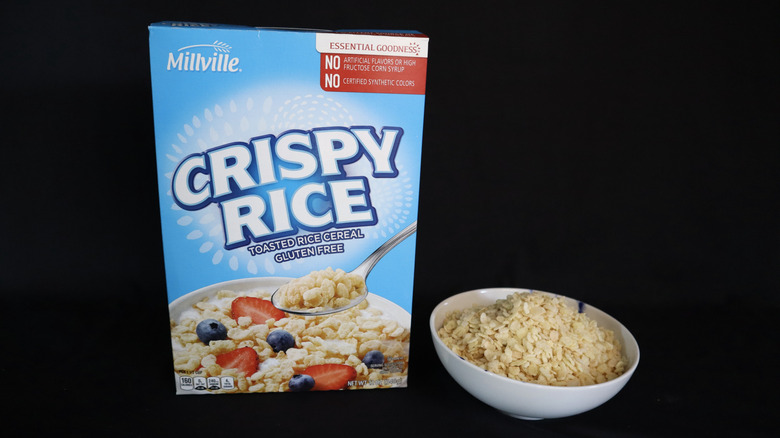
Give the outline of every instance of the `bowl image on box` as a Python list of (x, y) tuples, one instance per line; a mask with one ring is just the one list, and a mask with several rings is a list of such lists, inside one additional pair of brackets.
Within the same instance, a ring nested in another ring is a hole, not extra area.
[[(170, 304), (174, 361), (176, 365), (175, 379), (180, 394), (199, 394), (231, 392), (245, 392), (296, 391), (289, 386), (294, 376), (306, 373), (307, 368), (323, 363), (334, 364), (332, 369), (345, 371), (348, 378), (331, 389), (356, 389), (406, 386), (411, 315), (399, 306), (380, 296), (369, 294), (364, 303), (351, 310), (318, 317), (293, 315), (287, 315), (270, 326), (263, 324), (253, 324), (241, 327), (231, 321), (230, 309), (233, 302), (244, 297), (255, 297), (265, 302), (275, 289), (291, 280), (287, 278), (251, 278), (230, 281), (209, 286), (181, 297)], [(214, 361), (218, 363), (219, 351), (226, 355), (248, 345), (257, 349), (258, 362), (250, 377), (219, 369), (215, 372), (209, 369), (209, 355), (214, 355)], [(228, 336), (221, 347), (207, 348), (192, 330), (199, 322), (207, 320), (222, 321), (228, 328)], [(269, 335), (275, 331), (292, 334), (292, 344), (277, 352)], [(367, 364), (366, 357), (373, 358), (378, 355), (381, 361)], [(192, 385), (182, 385), (182, 381), (192, 381)], [(208, 384), (209, 377), (215, 382), (212, 386)]]
[(532, 293), (527, 289), (505, 288), (491, 288), (468, 291), (453, 296), (443, 301), (435, 307), (430, 317), (429, 324), (435, 350), (444, 367), (457, 383), (479, 400), (512, 417), (529, 420), (559, 418), (579, 414), (595, 408), (608, 401), (623, 388), (636, 370), (639, 360), (639, 348), (633, 336), (620, 322), (598, 309), (567, 297), (536, 291), (547, 296), (562, 298), (565, 305), (573, 309), (581, 309), (584, 314), (601, 328), (612, 331), (622, 347), (622, 353), (626, 360), (622, 373), (617, 377), (604, 382), (579, 386), (556, 386), (531, 383), (502, 376), (488, 371), (455, 354), (441, 339), (439, 333), (448, 315), (453, 312), (478, 306), (490, 306), (514, 293)]

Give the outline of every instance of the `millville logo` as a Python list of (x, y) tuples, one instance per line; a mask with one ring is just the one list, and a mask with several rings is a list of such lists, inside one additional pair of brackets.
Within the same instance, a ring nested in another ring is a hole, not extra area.
[[(240, 58), (231, 56), (230, 51), (233, 48), (226, 43), (217, 40), (210, 44), (201, 44), (186, 46), (178, 49), (176, 53), (169, 52), (167, 63), (167, 70), (190, 71), (207, 72), (205, 71), (218, 72), (238, 72), (242, 70), (239, 67)], [(213, 52), (209, 54), (209, 49), (213, 49)]]

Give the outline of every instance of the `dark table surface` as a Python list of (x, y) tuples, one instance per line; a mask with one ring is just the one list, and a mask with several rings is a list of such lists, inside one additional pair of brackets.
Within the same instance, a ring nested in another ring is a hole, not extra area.
[(412, 436), (449, 435), (557, 437), (561, 436), (632, 437), (675, 436), (774, 436), (778, 359), (772, 350), (778, 342), (774, 310), (705, 303), (673, 309), (618, 307), (612, 309), (634, 332), (643, 355), (635, 375), (617, 396), (592, 411), (568, 418), (533, 421), (516, 420), (496, 411), (469, 395), (445, 372), (434, 352), (427, 326), (428, 305), (415, 305), (408, 388), (317, 393), (292, 393), (203, 396), (175, 396), (164, 300), (146, 291), (122, 288), (123, 298), (81, 299), (69, 295), (53, 300), (11, 300), (11, 325), (24, 328), (21, 336), (12, 338), (3, 370), (11, 384), (4, 396), (13, 403), (6, 413), (9, 424), (20, 423), (29, 433), (122, 436), (156, 436), (196, 433), (297, 433), (310, 426), (328, 435), (370, 431), (373, 436)]
[[(416, 2), (362, 5), (351, 2), (272, 4), (253, 2), (80, 2), (78, 7), (50, 1), (3, 3), (2, 105), (7, 111), (0, 133), (3, 142), (0, 277), (6, 333), (2, 363), (4, 426), (37, 436), (184, 436), (190, 434), (413, 436), (644, 437), (667, 436), (775, 437), (777, 430), (780, 257), (778, 86), (778, 4), (766, 1), (729, 4), (662, 2), (485, 2), (430, 6)], [(417, 29), (431, 36), (408, 388), (324, 393), (191, 396), (174, 395), (155, 173), (147, 24), (167, 19), (291, 27)], [(532, 288), (572, 296), (601, 308), (623, 322), (638, 340), (642, 358), (634, 377), (616, 397), (590, 412), (564, 419), (531, 421), (510, 419), (470, 396), (449, 377), (434, 354), (427, 317), (438, 302), (460, 291), (497, 286)]]

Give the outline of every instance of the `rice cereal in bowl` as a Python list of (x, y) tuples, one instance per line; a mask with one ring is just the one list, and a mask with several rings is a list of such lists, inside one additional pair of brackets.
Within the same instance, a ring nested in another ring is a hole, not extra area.
[(559, 418), (578, 414), (594, 408), (606, 402), (621, 390), (633, 374), (639, 361), (639, 349), (635, 339), (623, 325), (599, 309), (569, 298), (545, 292), (511, 288), (493, 288), (468, 291), (451, 297), (437, 305), (430, 318), (430, 327), (435, 349), (444, 367), (461, 386), (478, 399), (506, 414), (521, 419)]

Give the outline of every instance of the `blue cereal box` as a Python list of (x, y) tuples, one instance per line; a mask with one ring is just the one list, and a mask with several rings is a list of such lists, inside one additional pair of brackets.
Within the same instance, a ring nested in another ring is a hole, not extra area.
[(150, 54), (159, 196), (176, 394), (205, 394), (401, 388), (407, 385), (428, 38), (415, 31), (331, 31), (171, 22), (150, 25)]

